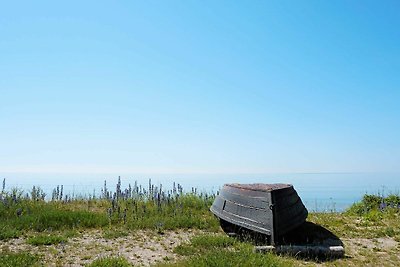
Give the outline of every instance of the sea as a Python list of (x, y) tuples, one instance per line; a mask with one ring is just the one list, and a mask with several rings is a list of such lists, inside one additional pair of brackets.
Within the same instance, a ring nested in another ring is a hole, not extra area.
[(90, 196), (99, 196), (106, 180), (108, 190), (114, 190), (119, 178), (121, 179), (121, 187), (125, 188), (136, 183), (147, 188), (150, 180), (153, 185), (161, 185), (166, 190), (172, 189), (174, 183), (182, 186), (185, 191), (190, 192), (195, 189), (199, 193), (216, 193), (226, 183), (288, 183), (293, 185), (309, 211), (328, 212), (343, 212), (356, 202), (361, 200), (364, 194), (379, 194), (384, 196), (390, 194), (400, 194), (400, 173), (295, 173), (241, 174), (116, 174), (60, 173), (10, 173), (0, 172), (0, 183), (5, 179), (6, 190), (17, 188), (29, 192), (33, 186), (40, 187), (49, 197), (54, 188), (62, 185), (66, 194), (85, 197)]

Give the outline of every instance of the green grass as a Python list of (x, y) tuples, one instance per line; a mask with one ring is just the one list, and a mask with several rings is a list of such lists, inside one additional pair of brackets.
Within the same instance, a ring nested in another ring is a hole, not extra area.
[(38, 266), (42, 266), (39, 262), (40, 258), (37, 256), (29, 253), (23, 252), (25, 253), (0, 253), (0, 267), (19, 267)]
[(107, 230), (103, 232), (103, 238), (108, 239), (114, 239), (122, 237), (127, 237), (125, 236), (129, 235), (129, 232), (125, 231), (126, 230), (114, 229), (107, 229)]
[(215, 231), (219, 229), (218, 220), (209, 212), (209, 208), (213, 201), (212, 197), (196, 195), (191, 193), (170, 194), (161, 201), (149, 193), (143, 193), (127, 198), (109, 198), (105, 199), (99, 198), (86, 199), (78, 198), (67, 201), (44, 201), (35, 196), (30, 198), (21, 192), (15, 190), (1, 194), (3, 201), (0, 202), (0, 227), (1, 231), (0, 240), (5, 240), (17, 237), (23, 232), (32, 231), (37, 232), (97, 228), (106, 229), (112, 227), (128, 230), (147, 229), (152, 229), (160, 233), (166, 230), (194, 228)]
[(243, 244), (243, 245), (239, 247), (237, 251), (222, 250), (220, 251), (215, 250), (213, 251), (208, 251), (201, 255), (197, 255), (189, 258), (189, 259), (180, 262), (164, 265), (167, 266), (180, 266), (217, 267), (243, 267), (250, 267), (265, 266), (278, 267), (280, 266), (285, 267), (294, 266), (289, 261), (282, 259), (278, 256), (270, 254), (262, 254), (254, 253), (252, 246)]
[(234, 266), (293, 266), (292, 262), (279, 256), (267, 253), (265, 254), (254, 253), (252, 245), (247, 243), (236, 241), (238, 240), (220, 234), (216, 235), (202, 235), (194, 237), (191, 239), (190, 243), (180, 245), (173, 251), (178, 254), (186, 257), (186, 259), (177, 262), (160, 264), (157, 266), (200, 266), (198, 267), (215, 266), (225, 267)]
[(157, 231), (161, 232), (165, 230), (184, 229), (192, 228), (213, 231), (219, 230), (219, 221), (208, 211), (212, 203), (212, 199), (205, 200), (198, 196), (188, 194), (172, 200), (168, 203), (162, 203), (159, 207), (154, 201), (142, 200), (133, 202), (131, 201), (124, 201), (120, 202), (121, 211), (127, 209), (128, 216), (127, 217), (126, 222), (123, 222), (118, 214), (114, 214), (112, 218), (113, 224), (119, 223), (125, 225), (126, 228), (131, 230), (140, 229), (154, 229)]
[(132, 266), (125, 258), (121, 257), (105, 257), (96, 260), (91, 263), (92, 264), (87, 265), (87, 267), (130, 267)]
[[(369, 195), (365, 195), (361, 201), (351, 206), (347, 211), (340, 213), (313, 213), (309, 214), (308, 220), (323, 226), (330, 230), (339, 237), (354, 238), (369, 238), (392, 237), (400, 240), (400, 209), (392, 207), (398, 205), (396, 201), (398, 199), (396, 195), (390, 195), (386, 198), (379, 196)], [(382, 203), (390, 203), (383, 209), (379, 208)]]
[(386, 211), (391, 209), (397, 211), (399, 210), (400, 204), (400, 195), (391, 194), (385, 197), (380, 195), (375, 195), (365, 194), (360, 202), (356, 203), (349, 208), (347, 212), (351, 214), (363, 215), (367, 214), (372, 211), (382, 210)]
[(67, 242), (67, 238), (63, 236), (50, 234), (41, 234), (34, 236), (30, 237), (27, 239), (27, 243), (33, 245), (37, 246), (46, 245), (51, 245), (56, 244), (63, 243)]
[[(71, 210), (71, 205), (61, 205), (57, 203), (39, 201), (35, 202), (30, 200), (20, 200), (19, 202), (13, 205), (6, 206), (0, 205), (0, 228), (7, 228), (11, 230), (31, 230), (35, 231), (56, 230), (80, 228), (95, 228), (108, 225), (109, 221), (105, 213), (101, 213), (82, 210)], [(22, 210), (22, 215), (18, 216), (17, 213), (18, 210)]]
[(195, 254), (196, 253), (203, 253), (209, 250), (219, 249), (223, 248), (232, 247), (236, 244), (239, 244), (236, 240), (225, 235), (199, 235), (201, 236), (196, 236), (192, 238), (190, 244), (182, 244), (178, 246), (174, 249), (174, 252), (180, 255), (186, 256)]
[(2, 225), (4, 226), (0, 227), (0, 240), (1, 240), (5, 241), (9, 239), (18, 238), (20, 236), (20, 232), (17, 230), (12, 228), (8, 225)]
[[(87, 229), (100, 229), (105, 239), (114, 239), (126, 236), (140, 229), (150, 230), (160, 234), (169, 230), (184, 229), (200, 229), (214, 234), (194, 236), (188, 244), (181, 244), (173, 250), (182, 259), (173, 263), (169, 258), (161, 266), (285, 266), (307, 264), (302, 260), (267, 254), (256, 254), (252, 252), (253, 246), (228, 237), (221, 233), (219, 222), (209, 210), (214, 198), (210, 196), (193, 193), (184, 193), (180, 190), (164, 192), (159, 188), (139, 189), (135, 186), (126, 197), (122, 192), (128, 192), (119, 189), (114, 194), (104, 189), (102, 198), (72, 198), (62, 202), (59, 197), (52, 201), (44, 201), (38, 189), (30, 196), (16, 190), (0, 193), (0, 240), (5, 241), (22, 236), (28, 236), (27, 243), (35, 246), (54, 245), (65, 242), (71, 237), (75, 237)], [(381, 237), (389, 237), (400, 242), (400, 213), (398, 207), (400, 200), (399, 195), (390, 195), (386, 197), (365, 194), (361, 202), (355, 204), (344, 213), (310, 213), (308, 220), (324, 227), (341, 239), (348, 238), (373, 239)], [(37, 265), (41, 262), (37, 256), (27, 253), (12, 254), (2, 253), (0, 257), (0, 266), (24, 266)], [(90, 266), (131, 266), (126, 259), (118, 257), (106, 257), (94, 261)], [(332, 265), (342, 265), (364, 262), (358, 258), (335, 260)], [(369, 259), (377, 260), (376, 251), (366, 250)]]

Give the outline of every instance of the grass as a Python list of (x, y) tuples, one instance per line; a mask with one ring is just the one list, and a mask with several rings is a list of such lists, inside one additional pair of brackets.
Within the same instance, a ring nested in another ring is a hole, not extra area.
[(210, 250), (225, 248), (234, 246), (237, 242), (236, 240), (227, 236), (223, 235), (199, 235), (201, 236), (196, 236), (192, 238), (190, 244), (182, 244), (178, 246), (174, 249), (174, 252), (180, 255), (185, 256), (196, 254), (204, 253)]
[[(209, 211), (209, 207), (212, 203), (212, 200), (208, 199), (204, 199), (198, 196), (189, 194), (180, 196), (176, 199), (171, 200), (170, 203), (166, 203), (159, 206), (153, 201), (148, 201), (144, 200), (138, 201), (128, 201), (120, 203), (121, 209), (126, 209), (129, 214), (124, 223), (127, 229), (133, 230), (138, 229), (154, 229), (159, 232), (166, 230), (183, 229), (193, 228), (214, 231), (219, 228), (219, 223)], [(118, 214), (116, 214), (112, 217), (113, 223), (117, 222), (119, 218)]]
[(293, 264), (290, 260), (271, 254), (261, 254), (253, 252), (253, 245), (239, 241), (221, 234), (215, 235), (202, 235), (194, 237), (191, 239), (190, 243), (177, 246), (174, 252), (187, 258), (178, 262), (158, 264), (158, 266), (172, 267), (173, 266), (200, 266), (198, 267), (215, 266), (225, 267), (236, 266), (292, 266)]
[(62, 243), (66, 243), (67, 242), (67, 238), (63, 236), (50, 234), (41, 234), (39, 235), (33, 236), (28, 238), (27, 241), (27, 243), (35, 246), (48, 245), (46, 246), (50, 245)]
[[(109, 221), (106, 215), (104, 214), (88, 211), (75, 211), (70, 209), (69, 205), (61, 205), (57, 203), (40, 201), (36, 202), (28, 199), (20, 199), (15, 203), (11, 203), (7, 205), (0, 205), (0, 228), (3, 228), (15, 231), (16, 233), (25, 230), (31, 230), (40, 232), (47, 230), (58, 230), (80, 228), (95, 228), (108, 225)], [(16, 215), (20, 209), (23, 213), (20, 215)]]
[[(185, 193), (179, 185), (171, 190), (162, 190), (162, 186), (156, 186), (149, 183), (148, 189), (135, 184), (123, 190), (119, 181), (114, 192), (110, 191), (105, 184), (100, 196), (93, 196), (86, 198), (71, 197), (62, 193), (62, 187), (54, 190), (51, 199), (46, 199), (40, 188), (34, 187), (31, 192), (26, 193), (16, 189), (0, 191), (0, 240), (4, 241), (25, 236), (28, 244), (36, 246), (50, 246), (64, 243), (89, 229), (100, 230), (103, 238), (111, 240), (129, 235), (140, 229), (153, 231), (155, 235), (171, 230), (200, 229), (211, 234), (194, 236), (189, 243), (180, 244), (173, 252), (181, 257), (177, 262), (166, 256), (164, 264), (159, 262), (158, 266), (290, 266), (304, 265), (308, 264), (300, 259), (276, 256), (272, 254), (254, 254), (252, 245), (235, 240), (221, 233), (218, 221), (209, 210), (215, 195), (199, 194), (194, 190)], [(310, 213), (308, 220), (326, 228), (341, 239), (374, 239), (386, 237), (400, 242), (400, 214), (399, 210), (400, 198), (397, 194), (384, 197), (379, 195), (365, 195), (362, 200), (344, 212), (318, 213)], [(41, 264), (42, 259), (29, 253), (12, 253), (4, 251), (0, 255), (0, 266), (36, 266)], [(367, 262), (379, 262), (382, 251), (378, 246), (372, 249), (366, 248), (360, 250), (359, 256), (351, 259), (341, 259), (323, 265), (363, 265)], [(127, 260), (121, 257), (105, 257), (93, 261), (89, 266), (131, 266)], [(396, 262), (399, 249), (394, 248), (388, 258), (392, 262)], [(59, 255), (57, 249), (55, 255)]]
[(121, 257), (105, 257), (96, 260), (91, 263), (92, 264), (87, 265), (87, 267), (129, 267), (134, 266), (128, 262), (125, 258)]
[(263, 266), (293, 266), (293, 264), (289, 261), (272, 254), (262, 254), (254, 253), (252, 247), (249, 245), (243, 244), (234, 251), (228, 250), (212, 251), (208, 251), (203, 254), (197, 254), (188, 258), (184, 260), (173, 263), (167, 263), (158, 265), (158, 266), (173, 267), (183, 266), (212, 267), (231, 267), (235, 266), (239, 267), (244, 266), (252, 267)]
[(184, 193), (180, 186), (169, 191), (163, 191), (161, 184), (159, 187), (149, 184), (149, 190), (136, 186), (122, 190), (119, 181), (115, 192), (109, 191), (105, 185), (101, 196), (88, 198), (72, 198), (66, 194), (62, 200), (62, 187), (54, 191), (51, 201), (45, 201), (45, 195), (40, 188), (34, 187), (29, 194), (13, 188), (10, 192), (0, 191), (0, 229), (3, 229), (0, 239), (4, 240), (20, 236), (23, 232), (30, 231), (42, 232), (46, 231), (79, 229), (120, 227), (127, 230), (146, 229), (153, 229), (157, 232), (162, 232), (166, 230), (195, 228), (216, 231), (219, 227), (218, 222), (209, 211), (209, 207), (214, 199), (212, 195), (192, 193)]
[(0, 253), (0, 267), (19, 267), (38, 266), (42, 266), (39, 261), (40, 259), (39, 257), (30, 253), (22, 252), (24, 253)]
[(397, 208), (398, 204), (382, 205), (387, 200), (399, 199), (396, 195), (391, 195), (385, 198), (380, 196), (365, 195), (361, 201), (351, 206), (347, 211), (340, 213), (311, 213), (307, 219), (311, 221), (327, 228), (339, 237), (352, 238), (370, 238), (391, 237), (400, 240), (400, 210)]
[(108, 229), (103, 232), (103, 238), (108, 239), (114, 239), (127, 236), (130, 233), (124, 230), (116, 229)]
[[(75, 236), (78, 231), (82, 232), (88, 229), (98, 229), (102, 231), (105, 239), (113, 239), (122, 237), (139, 229), (152, 230), (157, 234), (161, 234), (168, 230), (187, 229), (200, 229), (210, 231), (219, 231), (219, 222), (209, 211), (215, 195), (199, 194), (195, 190), (185, 193), (180, 185), (174, 185), (172, 190), (166, 191), (162, 190), (162, 185), (156, 186), (150, 183), (148, 188), (135, 185), (122, 190), (120, 181), (118, 181), (115, 191), (110, 191), (105, 184), (100, 196), (92, 196), (88, 198), (74, 197), (63, 194), (62, 187), (54, 190), (51, 199), (47, 199), (43, 191), (37, 187), (33, 187), (30, 193), (15, 189), (8, 191), (4, 190), (0, 191), (0, 240), (7, 240), (24, 236), (28, 236), (26, 242), (31, 245), (38, 246), (47, 246), (56, 245), (67, 241), (69, 236)], [(113, 265), (117, 260), (113, 258), (105, 258), (95, 262), (95, 264), (109, 264)]]
[(8, 225), (2, 225), (4, 226), (0, 227), (0, 240), (6, 241), (10, 239), (17, 238), (20, 236), (20, 232), (14, 228), (14, 229), (12, 228)]

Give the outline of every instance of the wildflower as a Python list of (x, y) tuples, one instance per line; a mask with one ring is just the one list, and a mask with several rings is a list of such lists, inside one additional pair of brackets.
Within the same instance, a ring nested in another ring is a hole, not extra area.
[(125, 208), (124, 211), (123, 216), (123, 220), (124, 224), (126, 224), (127, 212), (127, 208)]
[(382, 212), (386, 207), (387, 209), (387, 204), (383, 202), (381, 203), (380, 204), (379, 208)]
[(22, 208), (18, 208), (16, 212), (17, 217), (20, 217), (22, 214), (22, 210), (23, 212)]

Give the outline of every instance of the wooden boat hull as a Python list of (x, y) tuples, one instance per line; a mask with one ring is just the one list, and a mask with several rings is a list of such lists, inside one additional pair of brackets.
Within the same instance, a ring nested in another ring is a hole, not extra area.
[(225, 184), (216, 198), (210, 209), (220, 220), (222, 228), (226, 231), (236, 231), (241, 228), (245, 229), (269, 236), (270, 242), (274, 245), (275, 238), (282, 235), (299, 226), (306, 220), (308, 214), (307, 210), (292, 185), (286, 184)]

